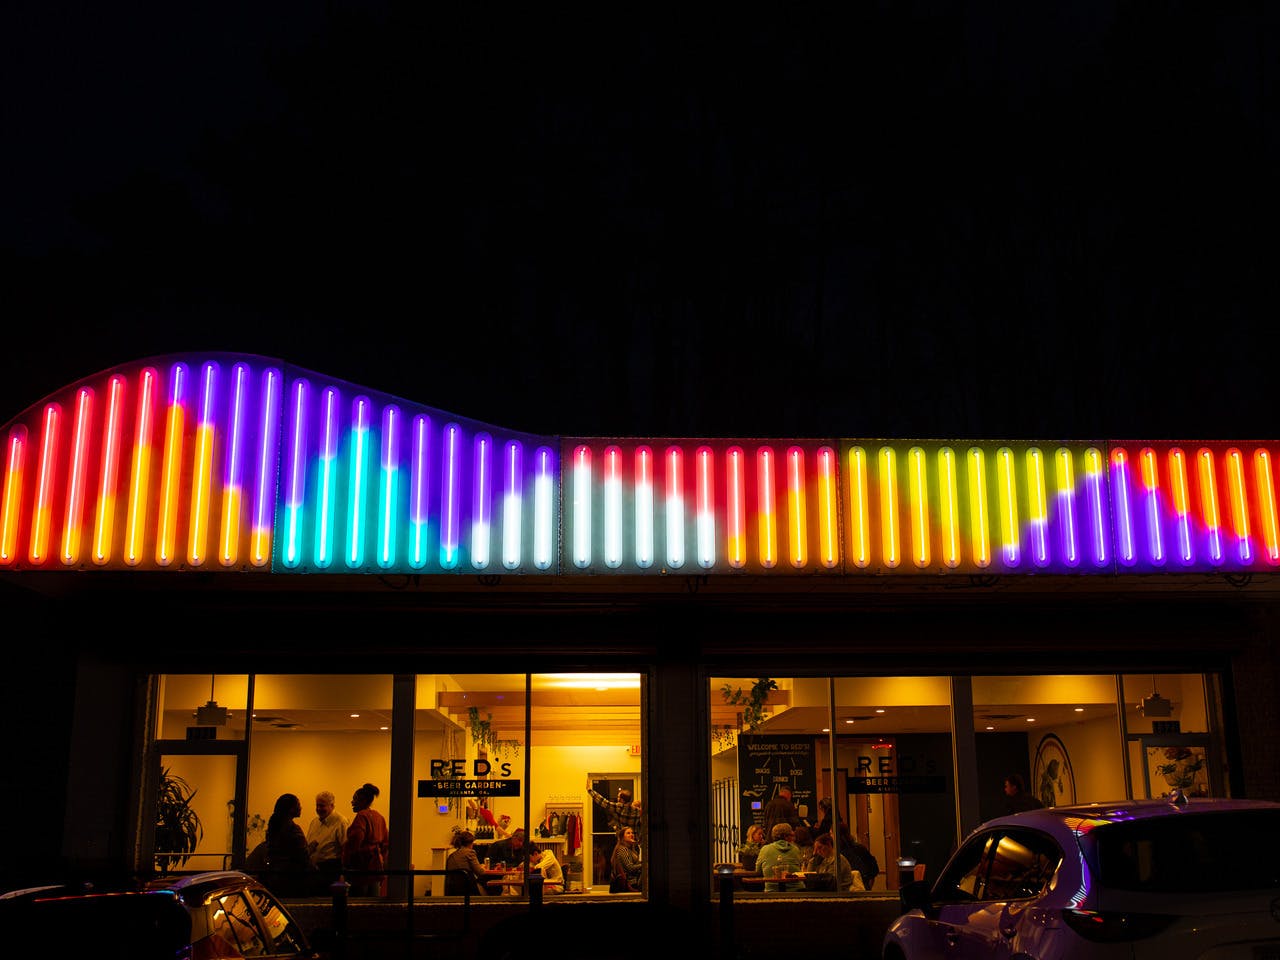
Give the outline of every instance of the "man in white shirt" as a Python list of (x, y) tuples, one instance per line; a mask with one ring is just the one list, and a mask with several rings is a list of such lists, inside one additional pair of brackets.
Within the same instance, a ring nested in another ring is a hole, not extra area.
[(342, 849), (346, 838), (347, 822), (341, 815), (335, 812), (335, 797), (331, 791), (323, 791), (317, 794), (315, 801), (316, 816), (310, 823), (307, 833), (307, 843), (312, 863), (319, 869), (322, 886), (335, 881), (341, 873), (342, 859)]

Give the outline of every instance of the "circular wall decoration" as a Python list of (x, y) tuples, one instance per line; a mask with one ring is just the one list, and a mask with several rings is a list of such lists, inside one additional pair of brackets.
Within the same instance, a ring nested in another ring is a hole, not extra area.
[(1066, 748), (1060, 739), (1054, 734), (1046, 734), (1042, 738), (1037, 748), (1032, 769), (1032, 782), (1029, 786), (1030, 790), (1045, 807), (1074, 804), (1076, 799), (1074, 775)]

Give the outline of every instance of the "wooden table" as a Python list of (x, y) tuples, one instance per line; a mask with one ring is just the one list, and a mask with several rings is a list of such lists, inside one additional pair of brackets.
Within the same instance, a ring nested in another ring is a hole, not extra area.
[(741, 881), (745, 890), (750, 891), (765, 891), (765, 883), (777, 883), (781, 891), (804, 889), (804, 882), (802, 877), (791, 875), (780, 878), (766, 878), (757, 873), (744, 875)]
[[(744, 889), (745, 884), (749, 878), (758, 878), (763, 879), (757, 870), (747, 870), (740, 865), (735, 865), (731, 875), (733, 878), (733, 886), (735, 890), (740, 890)], [(712, 873), (713, 879), (717, 880), (726, 875), (718, 869), (714, 869)]]

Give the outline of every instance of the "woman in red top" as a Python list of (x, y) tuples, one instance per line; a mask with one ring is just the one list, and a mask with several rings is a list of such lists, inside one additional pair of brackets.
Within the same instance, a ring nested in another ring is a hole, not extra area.
[(350, 894), (356, 896), (382, 896), (386, 877), (376, 872), (385, 867), (388, 851), (388, 830), (384, 817), (371, 806), (374, 798), (380, 794), (380, 789), (368, 782), (354, 792), (351, 803), (355, 817), (347, 829), (342, 858), (345, 870), (362, 871), (347, 879), (351, 885)]

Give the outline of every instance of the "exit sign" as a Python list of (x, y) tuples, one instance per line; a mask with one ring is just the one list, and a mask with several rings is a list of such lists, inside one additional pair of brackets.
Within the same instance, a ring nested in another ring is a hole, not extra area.
[(628, 747), (628, 751), (629, 755), (638, 757), (641, 756), (641, 744), (633, 744)]

